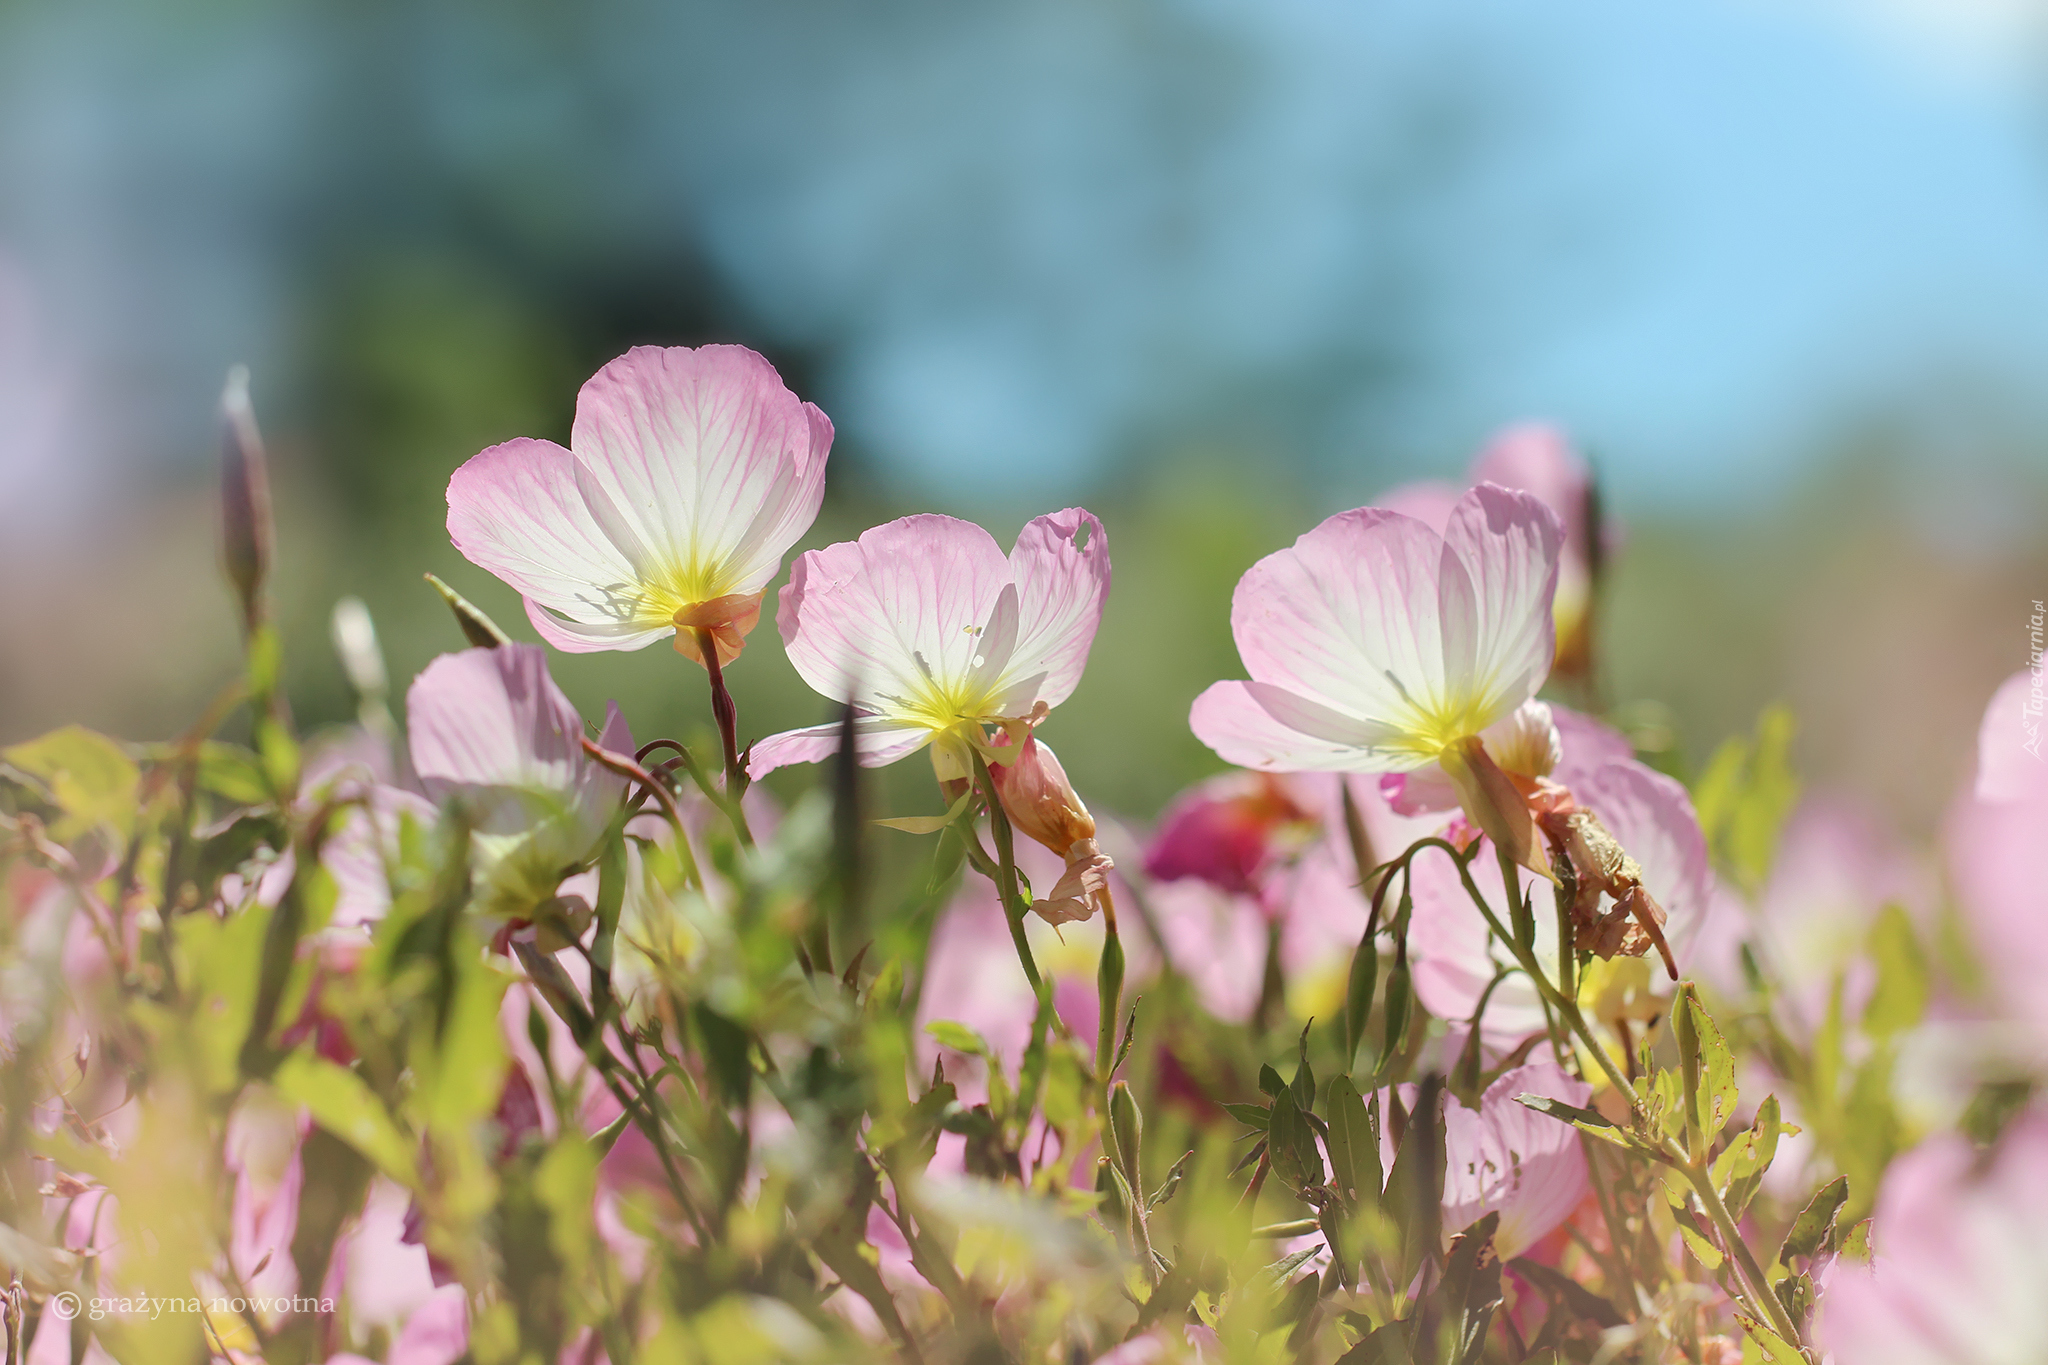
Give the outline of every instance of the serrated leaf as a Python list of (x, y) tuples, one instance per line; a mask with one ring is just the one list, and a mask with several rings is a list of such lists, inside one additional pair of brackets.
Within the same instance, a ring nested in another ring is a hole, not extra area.
[(1789, 1268), (1795, 1256), (1811, 1258), (1829, 1242), (1837, 1215), (1847, 1198), (1847, 1176), (1838, 1176), (1818, 1190), (1795, 1220), (1781, 1247), (1778, 1260)]
[(1870, 1237), (1873, 1219), (1865, 1218), (1853, 1224), (1840, 1238), (1838, 1252), (1841, 1256), (1855, 1261), (1868, 1262), (1871, 1256)]
[(1800, 1127), (1781, 1122), (1779, 1104), (1774, 1095), (1765, 1098), (1751, 1127), (1732, 1140), (1712, 1165), (1711, 1177), (1733, 1217), (1740, 1218), (1761, 1186), (1762, 1178), (1774, 1159), (1780, 1136), (1799, 1133)]
[(1734, 1113), (1739, 1096), (1734, 1079), (1733, 1059), (1723, 1037), (1699, 999), (1696, 987), (1689, 981), (1682, 986), (1673, 1006), (1672, 1018), (1690, 1117), (1697, 1130), (1702, 1155)]

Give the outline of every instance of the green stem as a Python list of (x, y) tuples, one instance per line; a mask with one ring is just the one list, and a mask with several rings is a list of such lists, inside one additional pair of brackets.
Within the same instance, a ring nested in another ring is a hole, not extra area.
[(713, 713), (721, 735), (726, 779), (724, 808), (742, 844), (752, 846), (754, 841), (740, 805), (747, 779), (739, 757), (736, 705), (726, 685), (718, 657), (716, 636), (708, 627), (696, 630), (698, 644), (710, 682)]
[(997, 886), (1012, 939), (1028, 982), (1035, 995), (1042, 993), (1042, 980), (1024, 929), (1024, 918), (1030, 908), (1022, 902), (1014, 858), (1014, 845), (1012, 831), (987, 764), (978, 752), (973, 757), (976, 784), (982, 795), (988, 813), (997, 851)]
[[(1775, 1293), (1771, 1292), (1766, 1276), (1716, 1189), (1703, 1155), (1700, 1165), (1687, 1161), (1678, 1163), (1736, 1261), (1739, 1273), (1754, 1300), (1769, 1319), (1773, 1329), (1783, 1340), (1797, 1349), (1805, 1348), (1799, 1331)], [(1675, 1155), (1667, 1138), (1667, 1160)]]

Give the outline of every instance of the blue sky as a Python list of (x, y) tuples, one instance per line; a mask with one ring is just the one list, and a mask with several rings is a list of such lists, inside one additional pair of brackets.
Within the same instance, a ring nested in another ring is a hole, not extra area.
[[(0, 501), (71, 466), (119, 472), (205, 456), (207, 408), (228, 363), (263, 356), (286, 394), (309, 289), (302, 249), (308, 207), (362, 200), (404, 223), (414, 184), (382, 181), (373, 126), (564, 252), (601, 253), (652, 237), (701, 253), (768, 342), (812, 349), (827, 411), (909, 493), (945, 503), (1082, 496), (1122, 458), (1212, 447), (1307, 468), (1332, 501), (1361, 500), (1391, 478), (1454, 469), (1491, 426), (1530, 415), (1562, 419), (1599, 453), (1623, 507), (1685, 510), (1779, 496), (1847, 422), (1874, 411), (1931, 411), (1949, 454), (1968, 451), (1971, 421), (2041, 431), (2048, 364), (2048, 124), (2036, 75), (2021, 61), (1952, 61), (1925, 31), (1862, 24), (1821, 0), (1370, 0), (1151, 0), (851, 7), (788, 0), (621, 1), (588, 9), (576, 39), (493, 30), (488, 16), (428, 6), (364, 47), (411, 101), (351, 114), (345, 97), (362, 75), (331, 39), (347, 8), (221, 9), (187, 32), (116, 3), (16, 7), (0, 19), (0, 241), (41, 320), (0, 319)], [(37, 407), (38, 367), (60, 362), (84, 403), (60, 440)]]

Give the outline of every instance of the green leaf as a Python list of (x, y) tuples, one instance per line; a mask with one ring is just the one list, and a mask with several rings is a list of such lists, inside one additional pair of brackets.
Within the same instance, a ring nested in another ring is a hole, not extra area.
[(1866, 1263), (1871, 1259), (1870, 1236), (1873, 1219), (1865, 1218), (1852, 1225), (1839, 1239), (1838, 1253), (1845, 1258)]
[(1225, 1103), (1222, 1107), (1231, 1117), (1257, 1131), (1262, 1132), (1266, 1131), (1269, 1125), (1270, 1107), (1239, 1103)]
[(1160, 1208), (1169, 1202), (1177, 1192), (1184, 1178), (1187, 1167), (1195, 1155), (1194, 1150), (1189, 1150), (1173, 1164), (1159, 1187), (1147, 1201), (1147, 1212)]
[(1527, 1094), (1514, 1096), (1517, 1102), (1537, 1112), (1571, 1124), (1582, 1131), (1627, 1150), (1642, 1150), (1642, 1145), (1632, 1133), (1619, 1127), (1595, 1111), (1571, 1105), (1549, 1097)]
[(306, 1050), (290, 1054), (273, 1074), (272, 1085), (284, 1098), (304, 1106), (318, 1125), (342, 1140), (399, 1184), (416, 1188), (418, 1181), (412, 1146), (404, 1137), (381, 1102), (357, 1074)]
[(1307, 1046), (1310, 1025), (1305, 1025), (1301, 1033), (1298, 1044), (1298, 1061), (1297, 1070), (1291, 1084), (1292, 1095), (1298, 1108), (1305, 1113), (1313, 1108), (1316, 1091), (1315, 1077), (1308, 1059)]
[(1863, 1016), (1863, 1030), (1871, 1039), (1882, 1040), (1921, 1022), (1932, 989), (1927, 958), (1917, 940), (1910, 917), (1903, 907), (1893, 902), (1884, 906), (1871, 930), (1869, 949), (1877, 968), (1877, 982)]
[(71, 725), (0, 751), (0, 758), (13, 767), (42, 780), (48, 786), (65, 818), (51, 823), (51, 834), (61, 842), (103, 823), (126, 835), (133, 828), (140, 782), (140, 768), (114, 740), (81, 726)]
[(1349, 1075), (1340, 1075), (1331, 1084), (1328, 1100), (1330, 1132), (1327, 1139), (1333, 1169), (1332, 1180), (1341, 1195), (1352, 1208), (1378, 1204), (1384, 1186), (1378, 1127), (1370, 1110)]
[(1287, 1088), (1285, 1083), (1275, 1068), (1269, 1065), (1262, 1065), (1258, 1074), (1258, 1085), (1260, 1090), (1270, 1096), (1277, 1098), (1281, 1092)]
[(1815, 1292), (1811, 1277), (1804, 1273), (1784, 1277), (1773, 1286), (1773, 1291), (1794, 1325), (1803, 1329), (1815, 1303)]
[(1747, 1335), (1744, 1352), (1745, 1365), (1750, 1361), (1750, 1347), (1756, 1348), (1758, 1365), (1806, 1365), (1805, 1359), (1795, 1347), (1788, 1343), (1767, 1325), (1739, 1309), (1733, 1314)]
[(944, 1046), (968, 1055), (983, 1057), (990, 1055), (989, 1046), (976, 1031), (966, 1025), (948, 1020), (932, 1020), (925, 1025), (925, 1032)]
[(1711, 850), (1743, 890), (1754, 894), (1768, 876), (1782, 828), (1798, 798), (1800, 785), (1789, 764), (1789, 750), (1797, 727), (1788, 708), (1774, 704), (1760, 716), (1755, 741), (1732, 737), (1716, 752), (1693, 791), (1695, 807)]
[(1717, 1269), (1724, 1263), (1725, 1257), (1689, 1208), (1675, 1206), (1672, 1211), (1674, 1220), (1687, 1247), (1705, 1268), (1711, 1271)]
[(1352, 956), (1348, 978), (1344, 1022), (1345, 1062), (1347, 1066), (1354, 1064), (1359, 1044), (1364, 1039), (1377, 987), (1378, 970), (1377, 933), (1366, 933)]
[(1847, 1198), (1847, 1176), (1838, 1176), (1820, 1189), (1796, 1218), (1781, 1247), (1778, 1260), (1790, 1269), (1794, 1257), (1811, 1257), (1830, 1242), (1837, 1213)]
[(1412, 1002), (1411, 974), (1407, 964), (1397, 961), (1389, 973), (1386, 986), (1384, 1009), (1384, 1043), (1378, 1066), (1382, 1072), (1402, 1055), (1405, 1049)]
[(1323, 1164), (1313, 1131), (1304, 1119), (1291, 1091), (1283, 1090), (1274, 1100), (1268, 1131), (1268, 1139), (1274, 1172), (1291, 1191), (1298, 1192), (1321, 1186), (1324, 1180)]
[(1445, 1137), (1442, 1100), (1443, 1078), (1433, 1074), (1423, 1081), (1389, 1174), (1385, 1194), (1385, 1206), (1397, 1229), (1400, 1260), (1392, 1282), (1405, 1285), (1440, 1245), (1441, 1199), (1445, 1167)]
[(1734, 1079), (1733, 1059), (1716, 1025), (1700, 1002), (1696, 987), (1689, 981), (1682, 986), (1673, 1007), (1673, 1026), (1679, 1052), (1689, 1115), (1698, 1132), (1699, 1150), (1703, 1155), (1735, 1112), (1738, 1095)]
[(1740, 1218), (1761, 1186), (1762, 1177), (1774, 1158), (1780, 1136), (1799, 1133), (1799, 1126), (1781, 1122), (1779, 1103), (1774, 1095), (1765, 1098), (1751, 1127), (1732, 1140), (1713, 1164), (1711, 1176), (1732, 1216)]
[(705, 1004), (699, 1003), (691, 1011), (701, 1041), (710, 1074), (726, 1103), (742, 1107), (747, 1102), (753, 1077), (753, 1067), (749, 1056), (750, 1036), (740, 1025)]
[(967, 809), (976, 794), (971, 788), (966, 791), (941, 815), (893, 817), (872, 820), (873, 824), (917, 835), (927, 835), (939, 833), (953, 825)]
[(1484, 1350), (1488, 1327), (1502, 1297), (1499, 1260), (1493, 1253), (1493, 1240), (1500, 1220), (1498, 1211), (1488, 1214), (1453, 1237), (1445, 1262), (1442, 1286), (1444, 1317), (1441, 1330), (1448, 1333), (1451, 1339), (1443, 1343), (1445, 1357), (1455, 1365), (1476, 1365)]
[(269, 799), (270, 789), (257, 754), (240, 746), (209, 740), (200, 747), (197, 782), (200, 788), (236, 805), (258, 805)]

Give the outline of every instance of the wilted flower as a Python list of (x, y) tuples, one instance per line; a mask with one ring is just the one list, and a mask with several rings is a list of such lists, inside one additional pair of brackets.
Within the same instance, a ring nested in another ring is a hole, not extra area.
[(1016, 828), (1065, 859), (1066, 868), (1050, 895), (1033, 902), (1032, 909), (1053, 925), (1088, 919), (1109, 903), (1107, 875), (1114, 865), (1096, 843), (1096, 825), (1049, 746), (1028, 735), (1014, 763), (992, 764), (991, 773), (1000, 801)]
[[(1007, 560), (985, 529), (953, 518), (930, 514), (903, 518), (800, 558), (781, 594), (777, 622), (793, 665), (812, 689), (833, 700), (852, 700), (860, 763), (885, 766), (930, 745), (935, 771), (942, 782), (969, 778), (975, 751), (995, 762), (1014, 761), (1031, 726), (1072, 693), (1081, 676), (1109, 586), (1110, 567), (1105, 534), (1093, 514), (1070, 508), (1027, 523)], [(748, 771), (756, 778), (785, 764), (820, 760), (837, 749), (839, 725), (831, 724), (774, 735), (752, 745)]]
[(1246, 572), (1233, 597), (1232, 628), (1252, 680), (1215, 683), (1195, 701), (1190, 722), (1198, 737), (1232, 763), (1268, 771), (1408, 772), (1439, 764), (1475, 823), (1526, 865), (1548, 866), (1524, 800), (1482, 742), (1482, 734), (1532, 697), (1550, 670), (1554, 633), (1550, 612), (1562, 530), (1554, 513), (1530, 495), (1483, 484), (1461, 497), (1442, 537), (1415, 519), (1374, 507), (1338, 514)]
[[(586, 755), (582, 719), (547, 673), (544, 651), (536, 645), (470, 649), (436, 659), (416, 678), (406, 698), (412, 764), (427, 797), (439, 805), (458, 801), (473, 825), (480, 909), (520, 916), (553, 896), (564, 878), (592, 857), (622, 798), (625, 781)], [(614, 702), (597, 745), (630, 758), (635, 746)]]
[(554, 646), (572, 652), (640, 648), (672, 634), (678, 651), (703, 663), (698, 631), (713, 634), (720, 664), (738, 655), (759, 614), (761, 594), (781, 567), (782, 556), (813, 522), (820, 504), (832, 427), (821, 411), (791, 394), (765, 359), (741, 346), (708, 346), (697, 349), (638, 347), (604, 367), (580, 391), (569, 451), (544, 440), (519, 439), (486, 449), (457, 469), (448, 487), (448, 531), (458, 550), (520, 591), (534, 627)]

